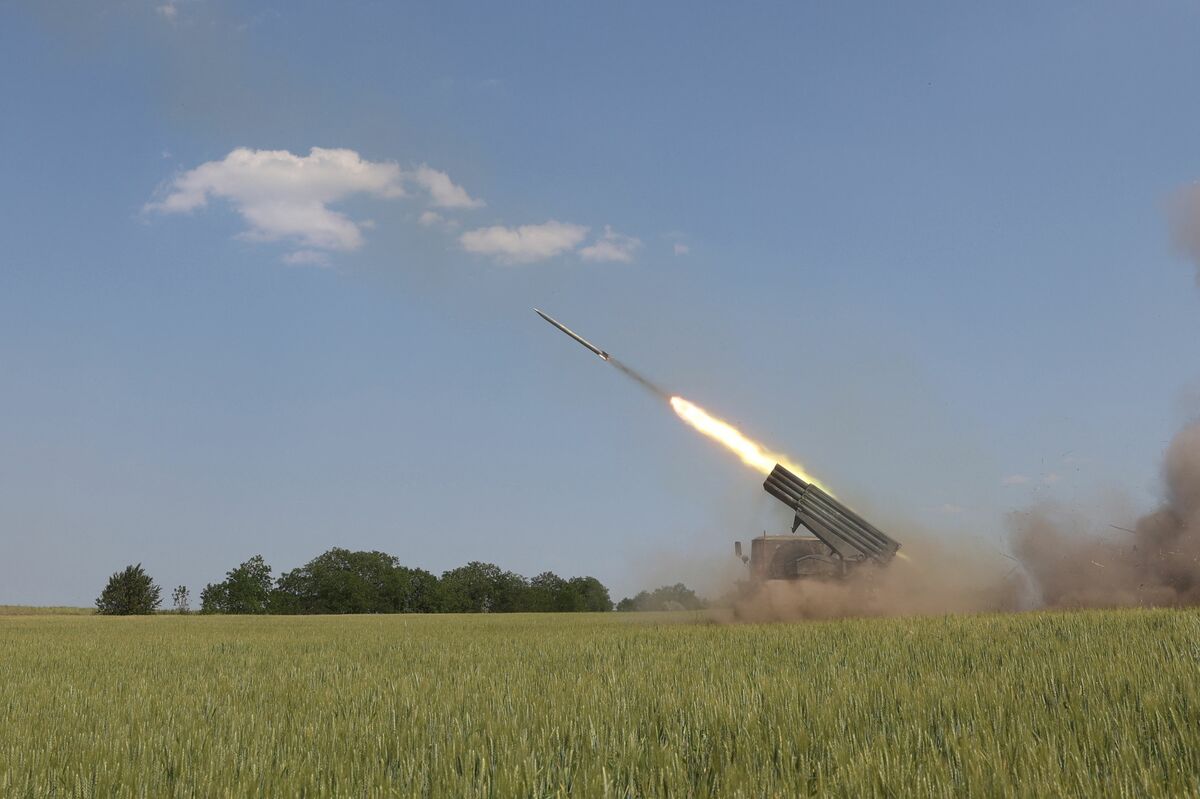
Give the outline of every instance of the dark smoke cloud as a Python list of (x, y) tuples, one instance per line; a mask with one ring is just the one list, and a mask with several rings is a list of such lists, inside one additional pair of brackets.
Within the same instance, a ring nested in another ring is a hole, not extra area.
[(1194, 262), (1197, 268), (1196, 281), (1200, 287), (1200, 182), (1178, 193), (1173, 202), (1171, 210), (1172, 234), (1176, 247)]
[(1191, 424), (1178, 433), (1168, 449), (1164, 463), (1165, 499), (1161, 507), (1140, 519), (1130, 531), (1110, 527), (1107, 535), (1090, 534), (1082, 518), (1046, 503), (1012, 516), (1013, 549), (1029, 576), (1039, 604), (1050, 607), (1178, 606), (1200, 604), (1200, 424)]

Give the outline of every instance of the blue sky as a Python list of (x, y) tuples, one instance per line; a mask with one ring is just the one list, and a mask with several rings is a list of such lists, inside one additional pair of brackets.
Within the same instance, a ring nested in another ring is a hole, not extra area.
[(436, 573), (475, 558), (527, 573), (595, 574), (622, 596), (661, 578), (700, 581), (731, 558), (729, 541), (785, 524), (753, 472), (684, 426), (662, 405), (547, 326), (530, 309), (540, 306), (661, 383), (799, 460), (882, 526), (1004, 547), (1005, 515), (1048, 497), (1104, 523), (1121, 523), (1158, 499), (1160, 457), (1172, 433), (1200, 409), (1200, 315), (1194, 266), (1171, 238), (1172, 207), (1194, 243), (1200, 202), (1179, 204), (1200, 177), (1199, 10), (1192, 4), (823, 4), (502, 4), (53, 2), (0, 6), (0, 242), (0, 602), (89, 604), (110, 572), (138, 560), (164, 585), (200, 587), (256, 552), (278, 569), (293, 568), (332, 545), (383, 549)]

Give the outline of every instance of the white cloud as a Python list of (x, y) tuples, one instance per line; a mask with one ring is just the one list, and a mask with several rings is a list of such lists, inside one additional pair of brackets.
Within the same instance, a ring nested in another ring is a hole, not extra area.
[(210, 197), (225, 199), (236, 209), (248, 226), (242, 236), (251, 240), (268, 241), (288, 240), (308, 250), (353, 250), (362, 245), (361, 225), (327, 205), (361, 193), (386, 198), (403, 197), (402, 173), (397, 163), (364, 161), (355, 150), (313, 148), (306, 157), (284, 151), (236, 149), (219, 161), (209, 161), (172, 179), (164, 199), (146, 204), (145, 210), (163, 213), (182, 213), (206, 206)]
[(940, 512), (950, 515), (960, 514), (964, 511), (963, 507), (950, 503), (946, 503), (939, 508)]
[(673, 246), (673, 251), (674, 255), (679, 256), (687, 255), (690, 251), (689, 245), (681, 243), (675, 243)]
[(324, 253), (319, 251), (307, 249), (303, 249), (285, 254), (282, 258), (283, 262), (290, 265), (300, 265), (327, 266), (329, 262), (328, 256)]
[(435, 207), (451, 209), (465, 209), (482, 207), (485, 203), (479, 199), (471, 198), (465, 189), (453, 183), (447, 174), (423, 164), (410, 175), (411, 179), (428, 192)]
[(173, 3), (166, 3), (156, 7), (156, 12), (167, 20), (174, 21), (178, 14), (178, 7)]
[(636, 238), (615, 232), (611, 227), (606, 225), (603, 235), (589, 246), (582, 248), (579, 252), (580, 256), (587, 260), (602, 261), (615, 261), (627, 263), (632, 261), (634, 252), (641, 246), (641, 241)]
[(1047, 485), (1052, 485), (1058, 482), (1062, 479), (1060, 475), (1056, 473), (1049, 473), (1043, 477), (1042, 482)]
[(542, 224), (515, 227), (493, 226), (467, 231), (460, 238), (461, 246), (469, 252), (492, 256), (509, 263), (530, 262), (546, 259), (574, 249), (581, 243), (589, 230), (586, 226), (550, 220)]
[(1027, 484), (1030, 479), (1028, 476), (1020, 474), (1015, 474), (1004, 477), (1002, 480), (1002, 485), (1018, 485)]
[[(252, 241), (283, 242), (291, 246), (283, 261), (295, 265), (328, 265), (331, 252), (355, 250), (363, 245), (364, 232), (375, 226), (371, 220), (353, 219), (333, 206), (358, 194), (388, 199), (406, 196), (409, 188), (424, 207), (414, 211), (418, 225), (448, 234), (461, 229), (462, 223), (450, 212), (478, 208), (486, 204), (453, 181), (448, 174), (423, 163), (408, 171), (391, 161), (371, 162), (352, 150), (314, 147), (306, 156), (283, 150), (234, 149), (221, 159), (210, 161), (176, 175), (143, 207), (146, 212), (165, 214), (191, 213), (215, 200), (225, 200), (246, 224), (238, 238)], [(589, 261), (630, 262), (643, 242), (605, 226), (602, 233), (585, 245), (590, 227), (551, 219), (541, 224), (513, 226), (495, 225), (466, 231), (457, 238), (464, 251), (492, 257), (503, 263), (529, 263), (572, 252)], [(675, 244), (676, 254), (687, 253), (687, 245)]]

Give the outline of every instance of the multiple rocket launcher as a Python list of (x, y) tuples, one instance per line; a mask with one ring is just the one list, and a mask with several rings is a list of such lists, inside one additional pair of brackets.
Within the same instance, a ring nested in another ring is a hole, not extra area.
[[(832, 574), (845, 575), (847, 566), (867, 562), (887, 564), (896, 554), (901, 545), (813, 483), (804, 481), (782, 465), (776, 464), (764, 482), (764, 490), (790, 508), (795, 513), (792, 534), (803, 525), (816, 539), (767, 536), (755, 540), (750, 563), (752, 574), (763, 579), (800, 577), (809, 574), (831, 573), (829, 569), (812, 571), (803, 562), (820, 562), (834, 567)], [(610, 355), (540, 310), (533, 309), (547, 322), (605, 361), (612, 360)], [(735, 550), (740, 554), (740, 541)], [(810, 542), (818, 546), (806, 546)]]
[(827, 547), (840, 566), (870, 561), (886, 565), (895, 555), (901, 545), (846, 506), (823, 491), (818, 486), (803, 481), (783, 466), (777, 464), (764, 483), (764, 490), (793, 510), (795, 515), (792, 527), (793, 534), (802, 525)]

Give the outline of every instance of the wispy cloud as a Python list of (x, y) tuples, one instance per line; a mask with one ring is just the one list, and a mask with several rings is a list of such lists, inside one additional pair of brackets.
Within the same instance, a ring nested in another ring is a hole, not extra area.
[(285, 254), (281, 260), (285, 263), (291, 265), (325, 266), (329, 266), (329, 259), (327, 254), (316, 250), (306, 249), (302, 249)]
[(606, 225), (602, 236), (588, 246), (579, 249), (580, 256), (586, 260), (630, 263), (633, 259), (633, 254), (642, 244), (639, 239), (615, 232), (611, 227)]
[(1030, 482), (1030, 478), (1028, 476), (1021, 474), (1014, 474), (1004, 477), (1001, 481), (1003, 485), (1009, 486), (1026, 484)]
[(435, 207), (449, 209), (469, 209), (482, 207), (485, 203), (480, 199), (472, 198), (464, 188), (455, 184), (446, 173), (422, 164), (410, 176), (413, 181), (428, 192)]
[(439, 229), (445, 231), (451, 231), (457, 229), (461, 224), (459, 220), (449, 218), (438, 212), (431, 210), (426, 210), (419, 215), (418, 222), (423, 227)]
[(550, 220), (541, 224), (524, 225), (516, 227), (494, 226), (467, 231), (460, 236), (460, 243), (466, 251), (478, 254), (492, 256), (505, 263), (527, 263), (546, 259), (575, 249), (587, 235), (588, 230), (586, 226)]
[(683, 256), (689, 254), (690, 250), (689, 246), (686, 244), (677, 242), (673, 246), (673, 254), (676, 256)]

